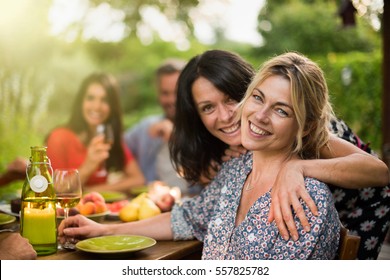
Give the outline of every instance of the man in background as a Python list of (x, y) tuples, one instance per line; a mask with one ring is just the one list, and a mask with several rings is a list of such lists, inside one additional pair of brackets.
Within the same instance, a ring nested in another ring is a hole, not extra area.
[(163, 62), (157, 69), (155, 73), (157, 90), (158, 101), (163, 110), (163, 114), (159, 115), (154, 115), (146, 117), (126, 131), (124, 138), (127, 145), (133, 153), (137, 160), (140, 166), (148, 184), (157, 181), (161, 181), (170, 186), (178, 186), (181, 190), (182, 194), (186, 195), (190, 190), (186, 181), (177, 174), (172, 165), (169, 154), (168, 141), (173, 126), (173, 122), (176, 110), (175, 106), (177, 94), (176, 89), (176, 84), (180, 74), (187, 62), (179, 59), (171, 58)]

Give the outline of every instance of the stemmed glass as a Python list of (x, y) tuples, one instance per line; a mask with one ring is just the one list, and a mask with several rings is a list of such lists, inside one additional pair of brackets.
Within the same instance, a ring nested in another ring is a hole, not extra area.
[(114, 142), (114, 134), (112, 125), (108, 124), (101, 124), (97, 126), (96, 131), (97, 135), (102, 134), (105, 136), (105, 142), (112, 145)]
[[(56, 193), (56, 206), (64, 210), (64, 219), (67, 219), (69, 216), (69, 209), (75, 207), (79, 202), (81, 198), (82, 194), (82, 190), (80, 178), (79, 173), (77, 169), (56, 169), (54, 172), (54, 186)], [(61, 244), (62, 248), (71, 249), (75, 249), (75, 244), (70, 240), (66, 239), (65, 243)]]
[[(96, 127), (96, 135), (104, 135), (104, 139), (105, 143), (112, 145), (113, 145), (114, 141), (114, 133), (112, 125), (108, 124), (101, 124)], [(99, 175), (103, 176), (107, 175), (108, 171), (106, 167), (105, 163), (103, 163), (102, 169), (103, 170), (99, 171)]]

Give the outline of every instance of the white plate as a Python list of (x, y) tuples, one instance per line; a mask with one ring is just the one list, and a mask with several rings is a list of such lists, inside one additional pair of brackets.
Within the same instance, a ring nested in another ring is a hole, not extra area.
[(0, 204), (0, 211), (2, 211), (4, 213), (17, 217), (19, 217), (19, 214), (17, 213), (12, 212), (11, 209), (11, 205), (9, 204)]

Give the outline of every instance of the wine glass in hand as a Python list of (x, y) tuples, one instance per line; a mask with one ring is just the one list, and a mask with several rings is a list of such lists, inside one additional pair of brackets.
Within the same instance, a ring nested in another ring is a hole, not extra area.
[[(56, 193), (56, 206), (64, 210), (64, 219), (68, 218), (69, 214), (69, 209), (75, 207), (79, 202), (81, 198), (82, 194), (82, 190), (80, 178), (79, 173), (77, 169), (56, 169), (54, 172), (54, 185)], [(65, 243), (61, 244), (62, 248), (71, 249), (75, 249), (75, 244), (70, 240), (66, 239)]]
[(114, 143), (114, 134), (113, 130), (112, 125), (108, 124), (101, 124), (97, 126), (96, 131), (97, 135), (99, 135), (103, 134), (105, 139), (105, 142), (111, 145)]
[[(104, 139), (105, 143), (109, 144), (112, 146), (114, 142), (114, 134), (112, 125), (108, 124), (101, 124), (96, 127), (96, 135), (104, 135)], [(105, 162), (104, 164), (103, 162), (102, 168), (98, 173), (98, 175), (102, 176), (106, 176), (108, 173)]]

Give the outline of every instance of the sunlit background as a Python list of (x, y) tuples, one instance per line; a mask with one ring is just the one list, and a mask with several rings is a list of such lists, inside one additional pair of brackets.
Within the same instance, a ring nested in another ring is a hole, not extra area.
[(16, 156), (28, 156), (30, 146), (44, 143), (44, 139), (51, 129), (64, 123), (68, 118), (73, 98), (82, 79), (93, 71), (105, 71), (117, 76), (122, 88), (122, 103), (126, 128), (145, 115), (160, 111), (154, 95), (153, 71), (164, 58), (175, 56), (188, 60), (193, 56), (211, 48), (219, 48), (237, 52), (257, 68), (269, 56), (288, 50), (296, 50), (304, 53), (320, 63), (327, 75), (336, 111), (364, 139), (371, 142), (373, 147), (379, 150), (380, 144), (381, 44), (381, 16), (383, 12), (383, 0), (352, 0), (354, 24), (344, 24), (342, 14), (344, 0), (198, 0), (140, 0), (136, 1), (120, 0), (0, 0), (0, 172)]
[[(83, 28), (82, 37), (87, 40), (96, 39), (102, 42), (120, 42), (132, 32), (135, 32), (142, 42), (147, 45), (153, 43), (153, 34), (157, 33), (162, 40), (174, 42), (179, 50), (186, 50), (191, 46), (187, 38), (190, 32), (187, 26), (174, 18), (170, 18), (160, 10), (157, 6), (147, 5), (140, 7), (141, 20), (137, 25), (135, 30), (131, 30), (126, 24), (124, 11), (114, 8), (108, 3), (103, 3), (94, 8), (90, 7), (88, 0), (54, 0), (48, 16), (51, 27), (51, 34), (60, 35), (67, 41), (75, 41), (79, 32), (75, 29), (69, 29), (70, 25), (82, 22)], [(199, 5), (189, 11), (189, 17), (193, 23), (196, 38), (201, 42), (208, 45), (216, 42), (215, 28), (223, 29), (224, 35), (231, 40), (258, 45), (262, 43), (261, 37), (257, 31), (257, 17), (264, 0), (248, 0), (244, 2), (239, 0), (215, 0), (213, 1), (200, 1)]]

